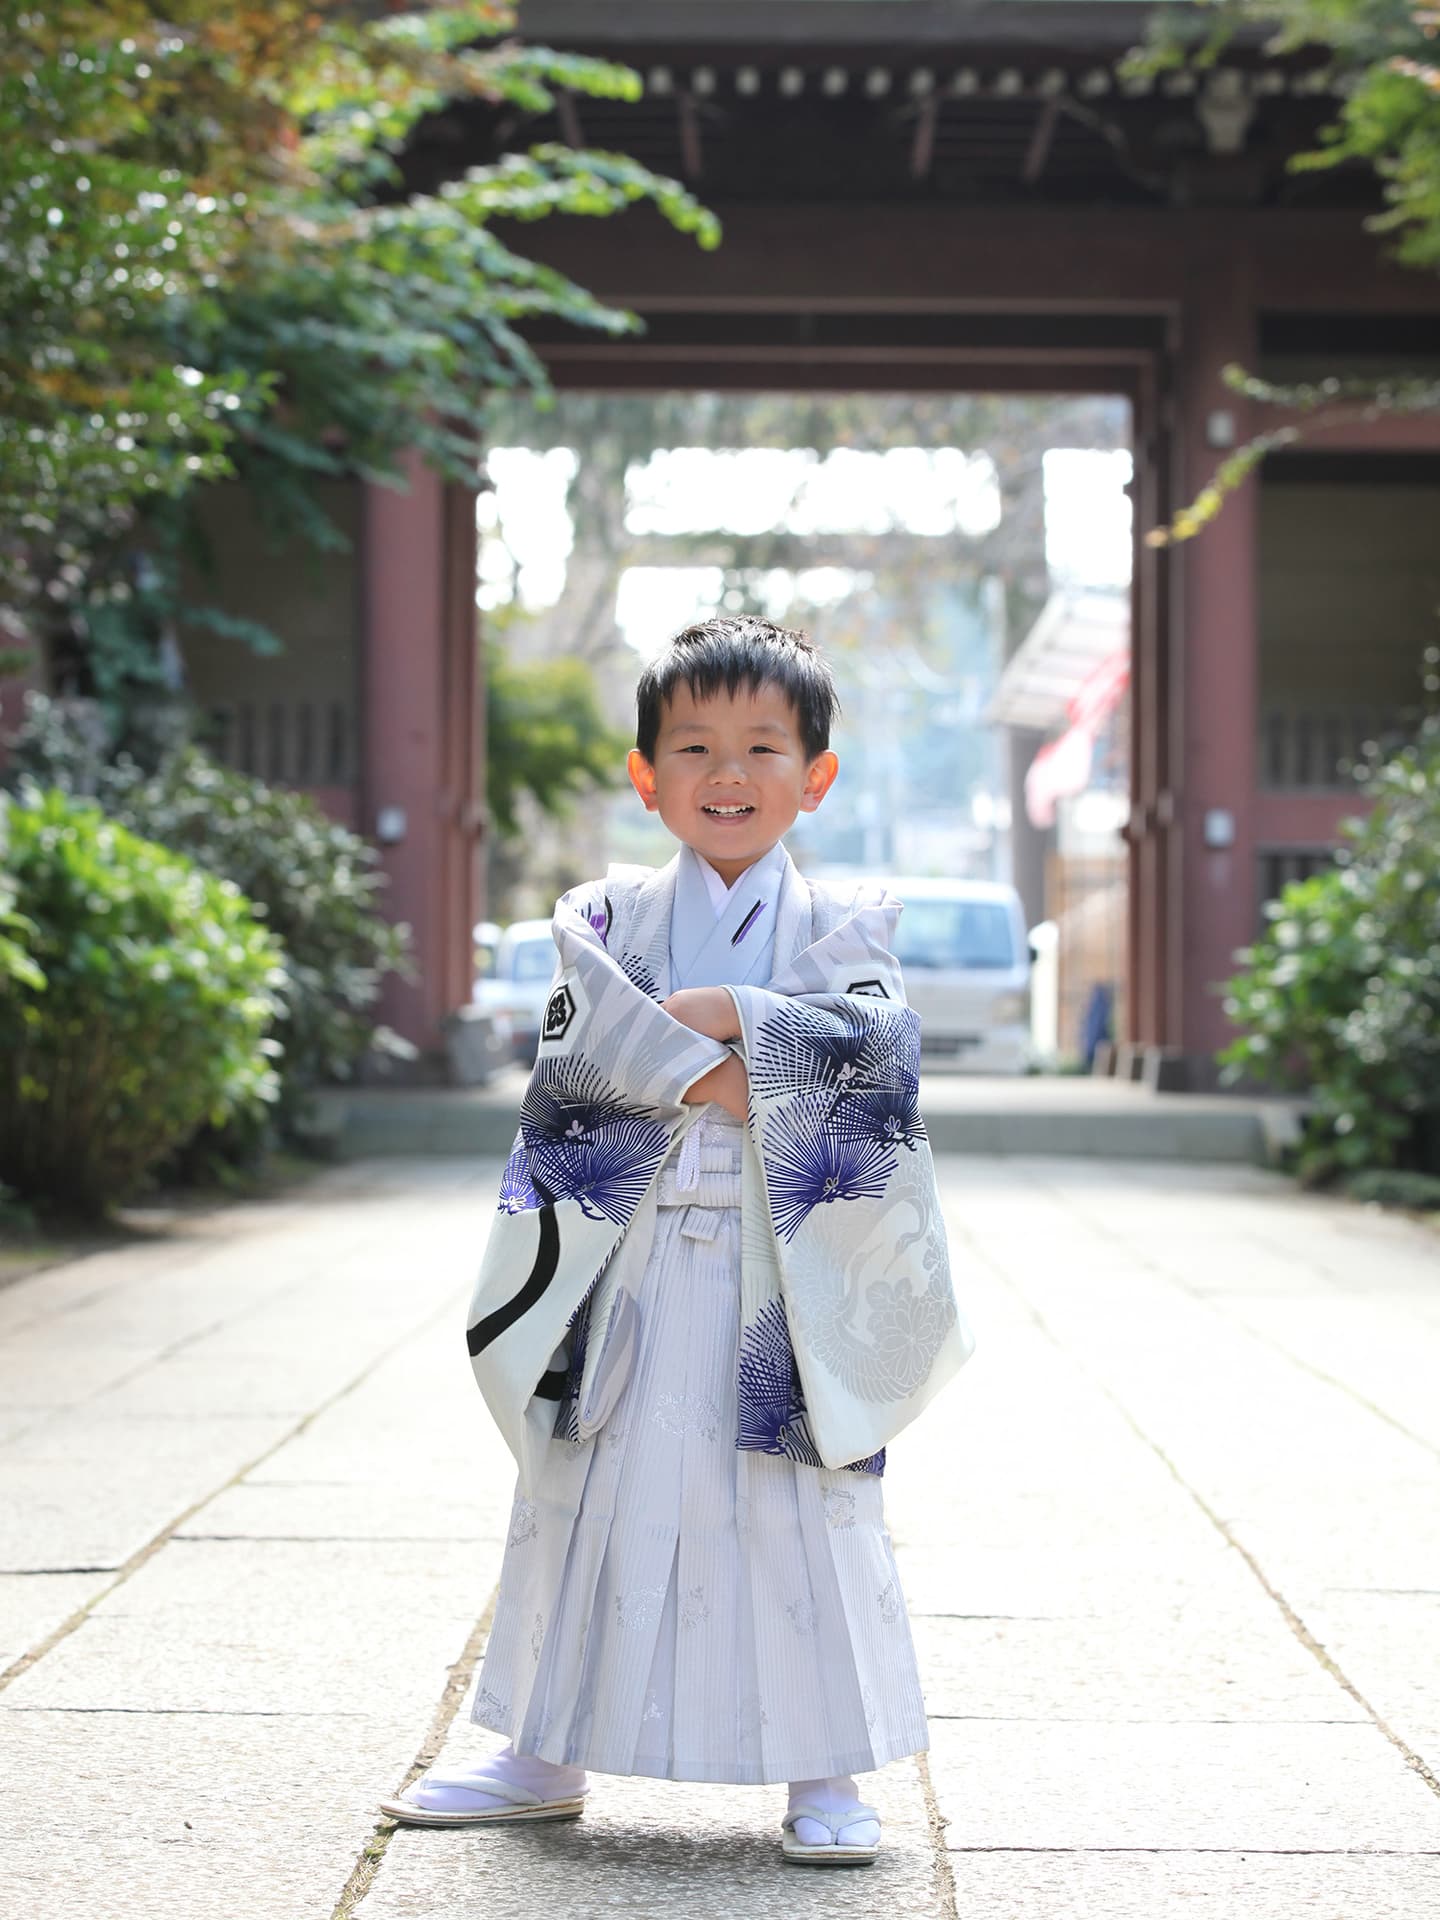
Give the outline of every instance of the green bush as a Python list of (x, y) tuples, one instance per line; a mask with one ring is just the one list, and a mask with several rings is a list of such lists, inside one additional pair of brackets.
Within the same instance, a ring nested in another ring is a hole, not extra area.
[[(94, 796), (107, 814), (141, 835), (186, 853), (209, 872), (235, 883), (259, 910), (284, 946), (286, 978), (277, 1035), (283, 1044), (276, 1118), (285, 1131), (296, 1131), (310, 1087), (348, 1076), (371, 1047), (401, 1051), (404, 1045), (372, 1019), (385, 974), (408, 968), (409, 931), (385, 921), (378, 908), (386, 881), (377, 851), (360, 836), (333, 821), (306, 796), (222, 767), (193, 745), (164, 750), (154, 771), (125, 756), (107, 761), (93, 708), (79, 702), (66, 707), (32, 695), (25, 725), (14, 742), (13, 763), (33, 778)], [(227, 1142), (211, 1143), (222, 1160), (248, 1160), (256, 1142), (234, 1127)]]
[(1345, 1191), (1353, 1199), (1365, 1203), (1414, 1211), (1440, 1211), (1440, 1176), (1421, 1172), (1386, 1169), (1369, 1169), (1350, 1175), (1345, 1183)]
[(44, 985), (16, 983), (0, 998), (0, 1180), (47, 1208), (93, 1216), (134, 1191), (148, 1171), (207, 1122), (214, 1124), (275, 1098), (274, 1041), (267, 1038), (283, 977), (277, 944), (236, 887), (211, 876), (168, 848), (149, 843), (63, 792), (26, 787), (17, 801), (0, 796), (5, 821), (5, 872), (19, 908), (33, 928), (28, 944)]
[(1264, 938), (1238, 956), (1245, 969), (1229, 983), (1226, 1010), (1242, 1034), (1221, 1057), (1230, 1073), (1309, 1087), (1314, 1105), (1299, 1159), (1302, 1176), (1316, 1181), (1368, 1167), (1440, 1172), (1440, 722), (1431, 721), (1413, 746), (1368, 769), (1362, 785), (1375, 804), (1367, 819), (1346, 824), (1347, 843), (1338, 868), (1289, 887), (1267, 910), (1270, 925)]
[(0, 807), (0, 999), (21, 986), (37, 991), (44, 986), (44, 977), (29, 948), (36, 930), (32, 922), (16, 910), (17, 888), (7, 869), (6, 856), (8, 821), (4, 810)]

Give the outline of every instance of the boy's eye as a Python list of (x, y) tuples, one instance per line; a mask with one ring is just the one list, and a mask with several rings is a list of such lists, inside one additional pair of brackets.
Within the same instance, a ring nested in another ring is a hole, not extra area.
[(703, 753), (707, 750), (703, 745), (698, 743), (693, 745), (687, 746), (679, 750), (681, 753), (692, 754), (698, 754)]
[(776, 750), (766, 745), (758, 744), (752, 747), (751, 751), (757, 753), (772, 753)]

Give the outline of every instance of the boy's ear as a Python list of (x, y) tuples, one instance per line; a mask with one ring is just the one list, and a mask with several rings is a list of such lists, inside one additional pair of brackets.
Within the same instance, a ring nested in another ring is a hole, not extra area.
[(839, 768), (838, 758), (833, 751), (825, 750), (812, 761), (808, 770), (800, 804), (801, 811), (816, 811), (836, 778)]
[(630, 750), (627, 758), (627, 770), (632, 784), (648, 811), (655, 811), (658, 807), (657, 785), (655, 769), (637, 747)]

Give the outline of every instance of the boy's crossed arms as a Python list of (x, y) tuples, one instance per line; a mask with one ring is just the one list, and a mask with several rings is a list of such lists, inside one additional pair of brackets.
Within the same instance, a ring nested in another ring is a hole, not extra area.
[[(682, 1026), (727, 1046), (739, 1040), (739, 1024), (733, 999), (723, 987), (702, 987), (677, 990), (660, 1003), (665, 1011)], [(742, 1122), (746, 1119), (748, 1102), (748, 1076), (743, 1060), (734, 1053), (694, 1082), (682, 1097), (685, 1105), (716, 1104)]]

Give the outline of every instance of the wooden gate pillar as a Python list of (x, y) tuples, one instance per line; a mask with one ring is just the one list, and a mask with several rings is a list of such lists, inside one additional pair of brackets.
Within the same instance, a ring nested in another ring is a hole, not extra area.
[[(1179, 550), (1184, 677), (1177, 686), (1180, 728), (1177, 782), (1184, 867), (1178, 1045), (1208, 1065), (1229, 1032), (1218, 987), (1234, 972), (1234, 952), (1254, 938), (1256, 907), (1255, 813), (1258, 776), (1258, 489), (1253, 479), (1227, 501), (1214, 524)], [(1230, 363), (1257, 370), (1258, 328), (1249, 256), (1231, 242), (1190, 260), (1180, 373), (1183, 496), (1188, 501), (1210, 480), (1225, 451), (1211, 443), (1230, 435), (1239, 446), (1253, 431), (1252, 409), (1223, 383), (1223, 369)]]
[(385, 902), (387, 916), (411, 925), (417, 978), (386, 981), (380, 1017), (427, 1054), (439, 1051), (443, 1016), (469, 998), (472, 976), (472, 928), (481, 911), (479, 843), (483, 824), (483, 734), (475, 607), (475, 517), (473, 492), (442, 481), (413, 457), (406, 462), (409, 491), (367, 487), (363, 563), (365, 609), (362, 675), (362, 826), (382, 847), (390, 883)]

